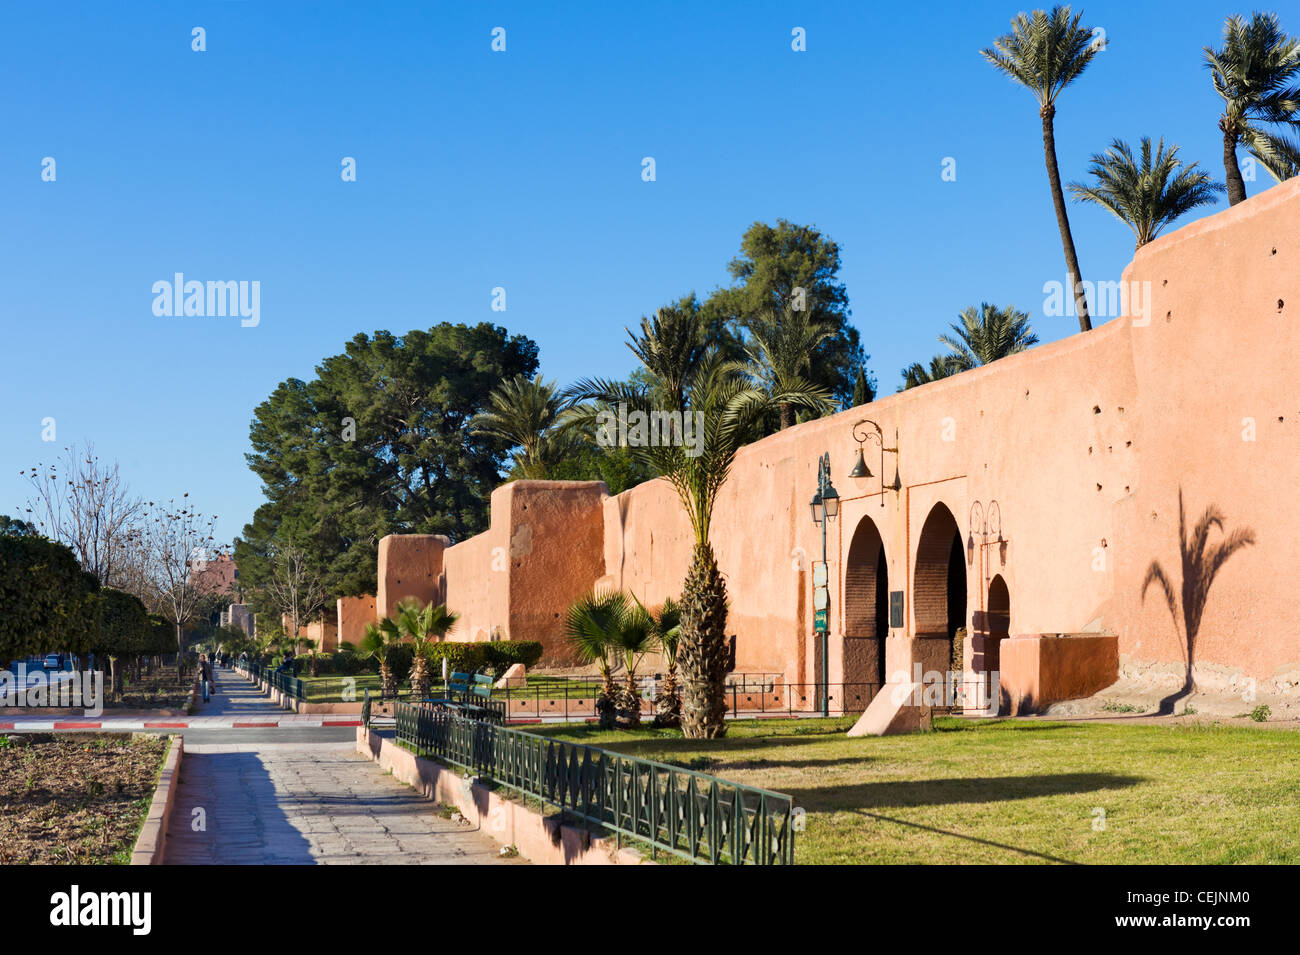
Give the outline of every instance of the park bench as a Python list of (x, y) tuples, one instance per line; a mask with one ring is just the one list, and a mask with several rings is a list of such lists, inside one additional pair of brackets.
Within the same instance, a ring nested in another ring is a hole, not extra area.
[(505, 705), (503, 701), (491, 700), (493, 680), (490, 676), (456, 671), (449, 676), (445, 697), (422, 701), (458, 712), (470, 718), (502, 722), (505, 716)]

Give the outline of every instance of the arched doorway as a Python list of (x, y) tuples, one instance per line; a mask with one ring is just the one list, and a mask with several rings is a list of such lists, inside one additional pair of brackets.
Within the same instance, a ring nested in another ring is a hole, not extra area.
[(846, 707), (865, 708), (877, 686), (885, 682), (885, 642), (889, 632), (888, 583), (888, 567), (881, 535), (872, 519), (864, 516), (855, 530), (849, 548), (845, 567), (843, 673)]
[(958, 631), (965, 627), (967, 602), (965, 553), (957, 523), (950, 510), (943, 503), (937, 503), (931, 510), (922, 527), (918, 543), (912, 600), (915, 627), (913, 660), (922, 664), (923, 670), (944, 673), (962, 667), (956, 640)]
[(993, 687), (991, 674), (1000, 671), (1000, 643), (1009, 636), (1010, 622), (1010, 604), (1009, 589), (1001, 574), (994, 576), (989, 585), (985, 612), (976, 615), (972, 662), (974, 670), (982, 675), (984, 700), (989, 700)]

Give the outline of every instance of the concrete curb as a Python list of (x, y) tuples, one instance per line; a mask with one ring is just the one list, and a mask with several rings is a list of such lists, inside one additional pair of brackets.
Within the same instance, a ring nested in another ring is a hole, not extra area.
[(417, 789), (428, 798), (446, 806), (455, 806), (466, 819), (504, 846), (514, 846), (521, 856), (536, 864), (549, 865), (656, 865), (631, 848), (618, 849), (615, 839), (595, 837), (588, 830), (559, 823), (555, 817), (547, 817), (470, 778), (466, 778), (431, 760), (418, 756), (389, 739), (368, 733), (363, 726), (357, 729), (357, 751), (375, 761), (396, 779)]
[(148, 813), (132, 853), (129, 865), (158, 865), (162, 863), (169, 817), (175, 801), (179, 783), (179, 775), (183, 754), (183, 736), (173, 734), (170, 738), (171, 744)]

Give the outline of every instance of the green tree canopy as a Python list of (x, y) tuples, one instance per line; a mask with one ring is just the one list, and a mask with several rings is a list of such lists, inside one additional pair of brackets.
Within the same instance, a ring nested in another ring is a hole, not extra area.
[(91, 598), (98, 585), (94, 576), (83, 572), (71, 550), (65, 546), (19, 528), (16, 534), (12, 529), (17, 522), (10, 521), (0, 536), (0, 608), (0, 662), (32, 654), (69, 650), (74, 652), (83, 649), (88, 628), (93, 621)]
[(470, 421), (487, 406), (493, 387), (517, 375), (533, 376), (537, 367), (537, 347), (531, 340), (487, 323), (472, 326), (446, 323), (398, 336), (386, 331), (355, 335), (342, 353), (323, 360), (313, 380), (286, 379), (256, 410), (250, 433), (252, 449), (247, 462), (263, 483), (267, 499), (235, 546), (243, 584), (256, 588), (269, 572), (267, 557), (275, 538), (286, 533), (311, 556), (331, 594), (339, 597), (367, 592), (374, 586), (378, 540), (388, 533), (431, 533), (461, 540), (487, 527), (489, 494), (498, 482), (509, 445), (505, 438), (471, 431)]
[(810, 325), (826, 327), (828, 333), (811, 354), (807, 376), (811, 385), (829, 391), (842, 407), (852, 401), (857, 373), (867, 362), (857, 329), (851, 324), (847, 290), (839, 278), (840, 246), (815, 228), (780, 219), (775, 226), (756, 221), (742, 236), (740, 255), (729, 263), (728, 271), (737, 284), (717, 291), (699, 309), (709, 338), (727, 358), (742, 357), (713, 331), (724, 321), (734, 334), (746, 321), (765, 314), (783, 315), (787, 308), (807, 310)]

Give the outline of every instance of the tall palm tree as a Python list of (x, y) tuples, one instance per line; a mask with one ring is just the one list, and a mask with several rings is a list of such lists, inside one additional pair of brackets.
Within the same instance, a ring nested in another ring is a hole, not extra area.
[(394, 621), (386, 617), (377, 624), (367, 624), (357, 654), (360, 659), (372, 659), (378, 661), (381, 684), (381, 699), (397, 698), (397, 688), (389, 657), (390, 651), (402, 642), (402, 637)]
[(899, 390), (902, 391), (951, 376), (955, 371), (951, 361), (951, 356), (938, 355), (932, 358), (928, 367), (918, 362), (913, 363), (902, 370), (903, 383)]
[(412, 642), (414, 654), (410, 680), (412, 700), (422, 700), (428, 698), (430, 683), (428, 653), (430, 645), (444, 638), (459, 619), (459, 615), (449, 611), (445, 605), (429, 603), (425, 605), (415, 598), (409, 598), (398, 603), (394, 623), (401, 638)]
[(698, 305), (692, 297), (681, 303), (656, 310), (653, 319), (642, 317), (640, 324), (640, 335), (627, 328), (629, 338), (628, 347), (639, 359), (655, 385), (664, 392), (662, 400), (673, 410), (683, 407), (687, 376), (706, 351), (706, 339)]
[[(1300, 135), (1293, 139), (1283, 134), (1262, 132), (1249, 147), (1251, 153), (1279, 183), (1300, 175)], [(1300, 121), (1290, 127), (1300, 133)]]
[(1245, 186), (1236, 155), (1237, 146), (1244, 143), (1248, 148), (1266, 147), (1260, 123), (1288, 122), (1300, 108), (1300, 88), (1294, 85), (1300, 78), (1300, 39), (1289, 36), (1282, 30), (1276, 14), (1256, 12), (1248, 23), (1239, 15), (1229, 16), (1224, 26), (1222, 47), (1203, 47), (1205, 63), (1210, 70), (1214, 88), (1225, 104), (1218, 123), (1223, 139), (1223, 158), (1229, 203), (1234, 206), (1246, 198)]
[[(1179, 489), (1179, 544), (1181, 568), (1181, 604), (1183, 631), (1186, 648), (1186, 674), (1183, 688), (1160, 702), (1160, 714), (1170, 714), (1176, 701), (1196, 691), (1196, 684), (1193, 670), (1197, 638), (1212, 583), (1225, 562), (1239, 550), (1255, 543), (1254, 532), (1248, 529), (1240, 529), (1227, 534), (1224, 529), (1224, 514), (1213, 505), (1206, 508), (1190, 537), (1187, 533), (1183, 494)], [(1176, 632), (1179, 624), (1178, 599), (1168, 575), (1159, 562), (1154, 559), (1149, 566), (1141, 588), (1141, 597), (1144, 602), (1149, 587), (1154, 584), (1162, 589)], [(1218, 529), (1224, 538), (1212, 546), (1207, 542), (1211, 528)]]
[(611, 729), (615, 724), (619, 695), (612, 672), (617, 661), (617, 635), (627, 614), (627, 598), (623, 592), (615, 590), (601, 590), (579, 598), (567, 609), (566, 634), (570, 645), (584, 663), (596, 664), (602, 679), (602, 690), (595, 701), (600, 728)]
[[(810, 309), (796, 310), (787, 305), (779, 313), (770, 309), (745, 319), (743, 325), (749, 336), (744, 347), (752, 373), (769, 394), (798, 393), (820, 396), (820, 411), (828, 412), (832, 409), (831, 392), (812, 383), (809, 377), (813, 355), (822, 344), (835, 336), (835, 329), (827, 324), (814, 320)], [(787, 401), (777, 402), (781, 431), (795, 424), (795, 406)]]
[(959, 314), (960, 322), (951, 324), (954, 335), (942, 334), (938, 340), (949, 347), (953, 354), (947, 357), (949, 367), (957, 372), (988, 364), (999, 359), (1025, 350), (1038, 342), (1038, 338), (1029, 325), (1029, 315), (1011, 306), (1001, 307), (983, 303), (978, 307), (968, 307)]
[(1081, 13), (1072, 17), (1069, 5), (1055, 7), (1049, 12), (1038, 10), (1030, 14), (1021, 13), (1011, 21), (1011, 32), (996, 39), (993, 47), (984, 49), (981, 54), (996, 68), (1030, 90), (1039, 103), (1046, 167), (1067, 267), (1081, 330), (1086, 331), (1092, 327), (1061, 183), (1054, 139), (1054, 119), (1057, 99), (1062, 91), (1084, 71), (1099, 48), (1090, 29), (1080, 25)]
[(502, 439), (520, 450), (513, 455), (517, 471), (522, 477), (540, 479), (546, 477), (547, 469), (554, 459), (548, 455), (559, 418), (568, 404), (554, 382), (545, 382), (540, 375), (532, 379), (522, 375), (503, 381), (489, 395), (489, 408), (475, 416), (469, 425), (474, 432)]
[[(697, 442), (689, 448), (682, 444), (643, 445), (630, 448), (652, 471), (670, 481), (688, 515), (694, 535), (692, 560), (681, 595), (681, 627), (678, 654), (682, 683), (682, 727), (689, 738), (716, 738), (725, 735), (725, 679), (729, 658), (726, 632), (727, 604), (726, 589), (708, 535), (717, 496), (726, 482), (738, 450), (756, 435), (765, 416), (782, 401), (805, 407), (819, 407), (820, 395), (803, 392), (765, 392), (752, 386), (744, 365), (724, 359), (713, 345), (687, 367), (646, 368), (654, 386), (604, 380), (579, 381), (573, 388), (580, 396), (613, 405), (625, 403), (629, 409), (652, 414), (659, 396), (672, 396), (671, 382), (680, 382), (680, 405), (667, 409), (703, 423)], [(666, 350), (657, 346), (652, 354), (664, 354)]]
[(655, 701), (654, 725), (661, 727), (678, 727), (681, 721), (681, 697), (677, 677), (677, 657), (681, 626), (680, 604), (672, 598), (667, 598), (660, 607), (650, 612), (657, 641), (665, 661), (666, 671)]
[(1136, 248), (1140, 248), (1155, 238), (1163, 228), (1193, 209), (1214, 203), (1226, 187), (1213, 181), (1208, 173), (1197, 169), (1195, 162), (1185, 168), (1177, 156), (1179, 147), (1172, 144), (1166, 153), (1162, 138), (1153, 153), (1149, 136), (1140, 140), (1140, 161), (1136, 159), (1130, 146), (1124, 140), (1114, 139), (1105, 153), (1091, 156), (1089, 171), (1096, 184), (1069, 183), (1069, 189), (1076, 200), (1094, 203), (1104, 208), (1130, 227), (1136, 238)]

